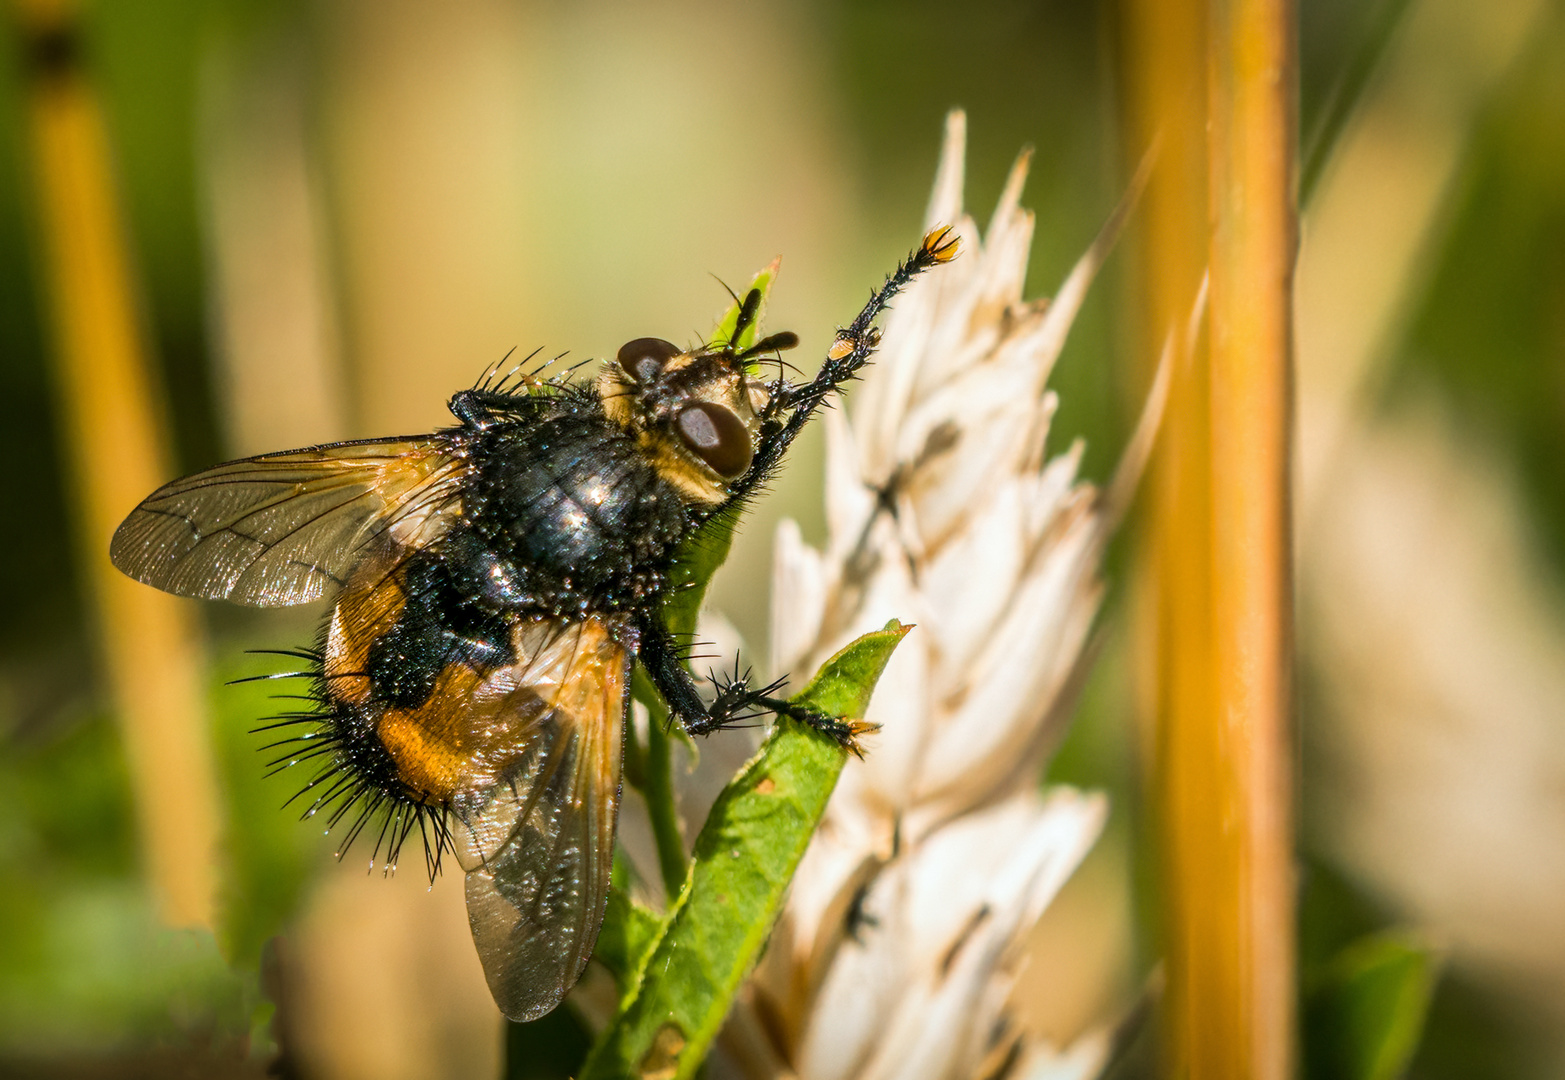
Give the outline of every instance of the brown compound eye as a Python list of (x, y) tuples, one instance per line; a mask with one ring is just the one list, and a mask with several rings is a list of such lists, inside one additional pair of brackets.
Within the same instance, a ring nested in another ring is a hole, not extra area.
[(638, 384), (645, 386), (655, 381), (662, 373), (669, 360), (680, 354), (682, 350), (670, 342), (662, 339), (647, 337), (632, 340), (624, 344), (618, 351), (617, 360), (622, 369), (632, 376)]
[(749, 431), (736, 414), (723, 406), (699, 401), (680, 410), (676, 420), (676, 429), (683, 443), (715, 472), (725, 479), (734, 479), (744, 474), (750, 466), (754, 451)]

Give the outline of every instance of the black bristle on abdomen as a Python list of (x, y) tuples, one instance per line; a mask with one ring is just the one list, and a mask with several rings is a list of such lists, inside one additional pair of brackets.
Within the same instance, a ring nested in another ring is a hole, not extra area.
[(328, 833), (344, 827), (335, 856), (342, 861), (362, 835), (375, 837), (368, 868), (373, 871), (378, 863), (387, 875), (396, 870), (403, 846), (416, 832), (424, 847), (426, 869), (431, 880), (439, 874), (444, 854), (453, 842), (444, 807), (417, 800), (398, 779), (394, 762), (376, 734), (367, 709), (337, 701), (328, 691), (322, 649), (256, 650), (252, 652), (307, 660), (308, 669), (256, 675), (230, 681), (234, 684), (266, 680), (305, 679), (311, 684), (308, 693), (274, 696), (314, 703), (314, 708), (272, 714), (250, 731), (261, 736), (297, 728), (296, 733), (264, 743), (261, 752), (285, 751), (267, 761), (270, 777), (296, 767), (314, 765), (314, 771), (304, 785), (284, 802), (284, 808), (305, 800), (301, 821), (324, 816)]

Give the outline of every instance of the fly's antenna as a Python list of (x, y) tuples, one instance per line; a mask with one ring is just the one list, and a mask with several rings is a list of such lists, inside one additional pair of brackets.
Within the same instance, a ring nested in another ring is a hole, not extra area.
[(735, 360), (744, 361), (759, 355), (793, 349), (799, 345), (798, 335), (790, 331), (783, 331), (764, 338), (737, 355)]
[(760, 289), (752, 288), (745, 296), (741, 304), (733, 330), (729, 337), (728, 345), (732, 347), (754, 323), (760, 307), (762, 297)]

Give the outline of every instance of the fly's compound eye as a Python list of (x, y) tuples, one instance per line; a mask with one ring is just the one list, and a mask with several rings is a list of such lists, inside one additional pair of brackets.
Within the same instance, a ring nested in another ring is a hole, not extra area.
[(684, 445), (721, 477), (731, 480), (743, 475), (749, 469), (753, 456), (753, 447), (748, 429), (735, 413), (721, 405), (705, 402), (689, 404), (678, 413), (676, 429)]
[(680, 354), (682, 350), (670, 342), (662, 339), (649, 337), (630, 340), (619, 349), (617, 359), (622, 369), (631, 375), (639, 385), (645, 386), (655, 381), (662, 373), (669, 360)]

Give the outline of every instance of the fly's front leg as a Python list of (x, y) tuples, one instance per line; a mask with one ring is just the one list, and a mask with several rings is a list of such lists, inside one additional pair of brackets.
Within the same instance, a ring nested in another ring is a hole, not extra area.
[(836, 716), (775, 696), (787, 684), (786, 676), (760, 687), (751, 687), (751, 671), (745, 670), (741, 675), (739, 659), (736, 655), (734, 674), (713, 676), (711, 680), (718, 691), (717, 698), (709, 712), (717, 726), (726, 726), (767, 713), (788, 717), (813, 728), (861, 757), (863, 752), (857, 737), (878, 730), (878, 725)]
[(768, 713), (787, 717), (814, 729), (860, 757), (864, 754), (858, 737), (878, 730), (878, 726), (859, 720), (836, 716), (775, 696), (787, 682), (786, 676), (762, 687), (751, 687), (749, 672), (740, 673), (737, 656), (734, 674), (712, 678), (719, 694), (709, 710), (709, 731)]
[(716, 512), (738, 505), (766, 482), (817, 408), (846, 383), (853, 380), (879, 345), (880, 331), (873, 325), (893, 297), (923, 272), (955, 258), (960, 243), (949, 225), (929, 231), (921, 244), (888, 278), (849, 325), (839, 330), (815, 379), (796, 387), (777, 380), (768, 414), (789, 413), (786, 421), (769, 418), (749, 471), (731, 485), (729, 498)]
[[(815, 379), (796, 388), (780, 378), (771, 385), (771, 400), (763, 413), (761, 434), (749, 469), (730, 485), (728, 498), (712, 509), (695, 516), (698, 523), (736, 512), (769, 479), (816, 409), (856, 375), (878, 347), (880, 335), (874, 323), (896, 294), (922, 273), (957, 256), (959, 241), (950, 226), (930, 230), (919, 247), (886, 280), (848, 327), (840, 328)], [(752, 689), (747, 676), (738, 672), (724, 680), (712, 679), (718, 691), (711, 705), (706, 705), (666, 628), (655, 613), (638, 620), (641, 637), (640, 661), (672, 713), (691, 735), (705, 734), (770, 711), (813, 727), (858, 753), (856, 738), (872, 728), (862, 722), (829, 716), (774, 696), (783, 682)], [(753, 289), (741, 305), (738, 326), (748, 326), (759, 307), (759, 293)], [(796, 343), (792, 335), (777, 335), (750, 350), (790, 348)]]

